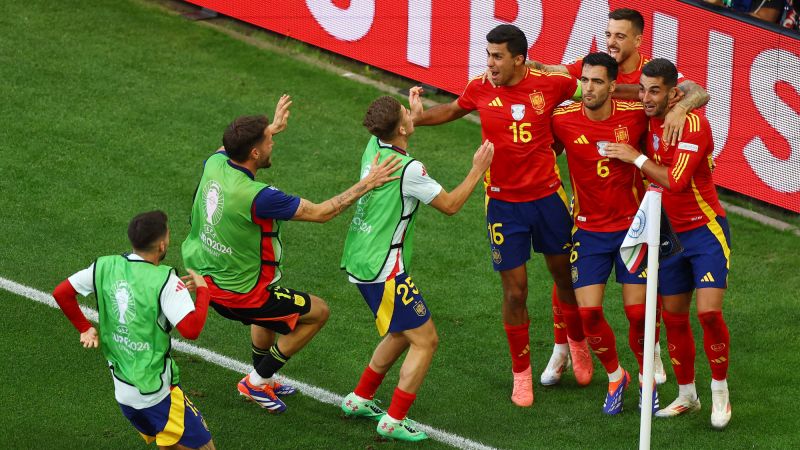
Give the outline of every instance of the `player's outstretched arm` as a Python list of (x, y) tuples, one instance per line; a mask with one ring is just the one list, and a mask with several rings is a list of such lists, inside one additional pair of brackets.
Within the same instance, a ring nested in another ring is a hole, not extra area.
[(379, 154), (375, 155), (368, 175), (344, 192), (320, 204), (316, 204), (302, 197), (297, 210), (291, 220), (324, 223), (334, 218), (354, 203), (361, 197), (371, 190), (381, 186), (388, 182), (399, 179), (399, 176), (390, 176), (400, 168), (402, 162), (393, 155), (378, 163)]
[(674, 147), (682, 138), (687, 114), (692, 110), (703, 107), (708, 103), (710, 96), (706, 90), (696, 83), (690, 80), (685, 80), (677, 86), (683, 94), (681, 99), (671, 109), (664, 118), (662, 141), (671, 143)]
[(640, 101), (639, 94), (640, 88), (638, 84), (616, 84), (614, 90), (612, 94), (612, 98), (621, 100), (636, 101)]
[(452, 215), (458, 212), (462, 207), (474, 189), (476, 184), (481, 180), (486, 171), (489, 167), (493, 157), (494, 147), (492, 143), (487, 140), (478, 148), (473, 157), (472, 167), (463, 181), (452, 192), (448, 192), (443, 189), (431, 202), (430, 205), (442, 212), (448, 215)]
[(452, 121), (462, 117), (470, 111), (461, 108), (455, 100), (449, 103), (437, 105), (428, 110), (424, 110), (420, 96), (423, 92), (422, 87), (412, 87), (409, 91), (409, 103), (411, 115), (415, 126), (436, 125)]
[(564, 65), (557, 64), (553, 65), (547, 65), (541, 62), (533, 60), (526, 61), (526, 66), (539, 71), (555, 73), (569, 73), (568, 68)]

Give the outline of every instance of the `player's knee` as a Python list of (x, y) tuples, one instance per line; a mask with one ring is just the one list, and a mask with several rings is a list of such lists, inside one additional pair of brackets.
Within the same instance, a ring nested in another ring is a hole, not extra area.
[(509, 304), (516, 306), (524, 306), (526, 303), (528, 292), (527, 287), (517, 286), (509, 286), (504, 291), (504, 301)]
[(312, 308), (314, 311), (316, 319), (317, 317), (316, 323), (318, 323), (320, 327), (324, 325), (330, 316), (330, 310), (327, 304), (324, 300), (316, 296), (312, 296)]

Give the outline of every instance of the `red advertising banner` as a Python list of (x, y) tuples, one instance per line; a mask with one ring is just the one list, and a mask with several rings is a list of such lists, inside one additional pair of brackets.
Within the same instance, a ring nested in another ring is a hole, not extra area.
[(613, 0), (452, 0), (448, 1), (416, 0), (190, 0), (195, 4), (404, 76), (458, 94), (472, 76), (482, 73), (485, 66), (485, 34), (497, 25), (510, 22), (524, 31), (531, 45), (529, 57), (548, 63), (563, 63), (598, 49), (605, 50), (605, 31), (609, 10), (633, 6), (644, 15), (646, 24), (641, 52), (657, 57), (665, 57), (675, 62), (684, 76), (706, 87), (712, 98), (705, 109), (714, 133), (716, 165), (715, 181), (720, 186), (800, 213), (800, 40), (674, 0), (632, 4)]

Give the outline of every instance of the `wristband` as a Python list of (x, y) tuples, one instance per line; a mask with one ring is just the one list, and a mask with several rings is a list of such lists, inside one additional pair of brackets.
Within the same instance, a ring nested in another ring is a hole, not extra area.
[(642, 154), (635, 159), (633, 163), (637, 168), (642, 169), (643, 164), (649, 159), (646, 155)]

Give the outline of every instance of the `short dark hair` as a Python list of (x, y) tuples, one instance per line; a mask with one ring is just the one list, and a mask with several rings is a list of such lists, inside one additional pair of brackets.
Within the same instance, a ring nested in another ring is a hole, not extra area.
[(606, 68), (609, 81), (615, 81), (618, 74), (618, 64), (616, 60), (608, 54), (603, 52), (594, 52), (596, 53), (591, 53), (584, 58), (582, 62), (582, 67), (589, 66), (602, 66)]
[(147, 251), (153, 250), (154, 244), (167, 235), (167, 216), (163, 211), (157, 210), (139, 214), (130, 221), (128, 228), (128, 236), (133, 249)]
[(620, 8), (614, 10), (610, 12), (608, 18), (615, 20), (626, 20), (632, 23), (633, 27), (637, 30), (639, 34), (642, 34), (644, 30), (645, 22), (643, 17), (641, 13), (635, 10), (627, 8)]
[(382, 96), (372, 102), (368, 108), (362, 123), (370, 133), (385, 141), (389, 140), (395, 137), (395, 131), (401, 119), (401, 105), (399, 101), (393, 97), (389, 96)]
[(642, 74), (650, 78), (660, 77), (662, 81), (668, 88), (672, 88), (677, 85), (678, 73), (676, 66), (670, 61), (664, 58), (657, 58), (651, 60), (645, 64), (642, 70)]
[(513, 57), (521, 54), (527, 60), (528, 46), (527, 38), (524, 33), (516, 26), (508, 24), (502, 24), (491, 30), (486, 36), (487, 42), (494, 44), (499, 44), (506, 43), (509, 51)]
[(264, 131), (268, 124), (268, 119), (266, 115), (254, 115), (252, 116), (243, 116), (239, 117), (229, 124), (223, 135), (223, 145), (228, 156), (233, 160), (237, 162), (245, 162), (252, 148), (259, 144), (264, 138)]

